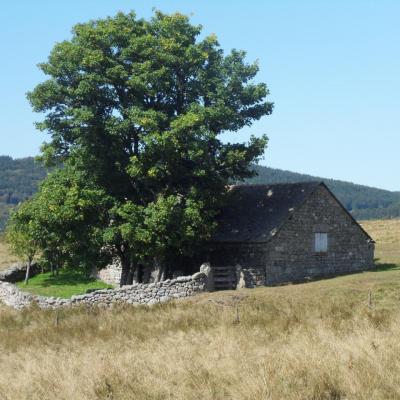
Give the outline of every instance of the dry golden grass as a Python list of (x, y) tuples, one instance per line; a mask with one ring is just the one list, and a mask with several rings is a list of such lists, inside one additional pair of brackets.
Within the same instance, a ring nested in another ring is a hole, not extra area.
[[(0, 399), (13, 399), (253, 399), (387, 399), (400, 397), (400, 317), (398, 311), (400, 304), (400, 275), (398, 270), (363, 274), (301, 285), (200, 295), (188, 302), (176, 302), (150, 308), (123, 307), (112, 311), (86, 310), (63, 311), (56, 326), (56, 313), (33, 310), (20, 313), (4, 309), (0, 314)], [(235, 309), (214, 304), (210, 299), (230, 302), (233, 296), (243, 296), (240, 312), (240, 323), (235, 323)], [(368, 290), (373, 292), (372, 308), (368, 307)]]
[(394, 219), (392, 220), (375, 220), (362, 222), (362, 225), (374, 239), (376, 242), (376, 251), (375, 256), (379, 259), (378, 262), (389, 263), (400, 263), (400, 219)]
[[(150, 307), (124, 307), (111, 310), (65, 310), (59, 313), (32, 309), (21, 312), (0, 308), (0, 399), (122, 399), (149, 400), (174, 399), (181, 400), (208, 399), (259, 400), (336, 399), (400, 399), (400, 269), (387, 266), (381, 270), (305, 284), (205, 294), (187, 300)], [(228, 305), (235, 303), (242, 298), (239, 306), (240, 322), (235, 322), (236, 310)], [(379, 254), (380, 239), (376, 237)], [(372, 292), (372, 304), (368, 299)]]
[(3, 237), (0, 234), (0, 271), (5, 269), (9, 267), (10, 265), (19, 261), (18, 258), (13, 255), (10, 250), (8, 246), (5, 242)]

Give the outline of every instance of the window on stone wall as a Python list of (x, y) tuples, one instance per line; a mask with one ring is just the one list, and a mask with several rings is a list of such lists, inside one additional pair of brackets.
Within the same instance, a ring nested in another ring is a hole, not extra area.
[(314, 249), (316, 253), (324, 253), (328, 251), (328, 234), (326, 233), (315, 233), (315, 238)]

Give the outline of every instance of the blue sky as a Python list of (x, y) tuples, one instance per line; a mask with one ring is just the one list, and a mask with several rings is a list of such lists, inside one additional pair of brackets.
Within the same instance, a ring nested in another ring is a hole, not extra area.
[(44, 79), (35, 64), (45, 61), (54, 43), (69, 38), (71, 27), (76, 23), (134, 9), (140, 17), (150, 17), (153, 6), (165, 12), (179, 11), (192, 16), (193, 23), (202, 23), (205, 34), (216, 33), (224, 50), (236, 48), (247, 50), (249, 60), (259, 60), (261, 70), (258, 79), (267, 83), (271, 92), (270, 100), (275, 102), (274, 114), (258, 122), (250, 128), (230, 136), (230, 140), (245, 141), (249, 135), (266, 133), (271, 140), (262, 164), (274, 167), (400, 191), (399, 171), (400, 167), (400, 23), (400, 2), (396, 0), (338, 0), (334, 1), (280, 0), (223, 0), (181, 1), (177, 0), (149, 1), (71, 0), (62, 2), (41, 0), (4, 0), (0, 13), (0, 153), (18, 157), (36, 155), (47, 136), (35, 130), (33, 122), (40, 119), (40, 115), (33, 114), (24, 94)]

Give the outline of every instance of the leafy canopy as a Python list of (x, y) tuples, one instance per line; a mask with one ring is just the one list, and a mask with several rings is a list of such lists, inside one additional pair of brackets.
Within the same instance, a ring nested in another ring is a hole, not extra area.
[(248, 165), (257, 161), (262, 155), (267, 143), (267, 137), (252, 137), (248, 143), (223, 143), (220, 138), (221, 133), (233, 133), (272, 112), (272, 104), (265, 101), (268, 91), (265, 84), (252, 81), (258, 71), (258, 64), (245, 62), (245, 52), (233, 50), (226, 56), (214, 35), (200, 39), (201, 26), (192, 25), (187, 17), (179, 13), (167, 15), (157, 11), (150, 20), (138, 19), (133, 12), (77, 25), (73, 28), (71, 40), (57, 44), (52, 51), (47, 62), (39, 65), (48, 78), (27, 95), (34, 110), (44, 114), (44, 120), (36, 125), (51, 136), (51, 141), (43, 146), (42, 159), (47, 165), (62, 163), (72, 166), (74, 171), (83, 171), (93, 184), (114, 200), (109, 213), (109, 223), (104, 226), (104, 241), (120, 255), (128, 258), (131, 263), (157, 256), (162, 260), (169, 253), (186, 253), (195, 243), (209, 237), (214, 226), (212, 221), (220, 205), (229, 181), (243, 179), (252, 175)]
[(67, 266), (87, 268), (101, 265), (101, 256), (107, 256), (101, 252), (103, 244), (103, 226), (108, 222), (104, 219), (108, 210), (113, 204), (111, 200), (102, 190), (90, 183), (84, 174), (75, 170), (70, 167), (66, 167), (49, 174), (40, 186), (39, 191), (30, 199), (19, 205), (12, 213), (7, 227), (6, 236), (15, 253), (21, 257), (32, 260), (35, 255), (40, 256), (43, 263), (52, 266)]
[(35, 219), (37, 212), (36, 203), (32, 200), (27, 200), (11, 213), (6, 232), (6, 242), (10, 245), (12, 252), (20, 258), (29, 263), (31, 263), (39, 249), (39, 240), (37, 225)]

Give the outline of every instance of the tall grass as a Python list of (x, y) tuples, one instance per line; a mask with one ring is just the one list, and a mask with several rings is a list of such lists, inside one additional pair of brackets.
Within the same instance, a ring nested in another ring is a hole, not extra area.
[[(354, 399), (400, 399), (400, 268), (394, 264), (400, 261), (396, 254), (400, 239), (396, 224), (390, 223), (391, 234), (385, 227), (374, 226), (378, 256), (386, 265), (376, 272), (370, 272), (305, 284), (205, 294), (190, 299), (149, 307), (119, 307), (112, 310), (96, 309), (81, 309), (57, 311), (42, 311), (34, 308), (20, 312), (0, 307), (0, 400), (39, 399), (118, 399), (153, 400), (170, 399), (295, 400), (302, 399), (323, 400)], [(237, 319), (235, 304), (239, 304), (239, 323)]]
[[(384, 271), (294, 286), (205, 294), (188, 301), (177, 302), (151, 307), (123, 307), (112, 310), (66, 310), (59, 313), (32, 309), (21, 313), (3, 309), (0, 314), (0, 399), (253, 399), (379, 399), (400, 398), (400, 322), (399, 307), (400, 271)], [(236, 310), (223, 304), (234, 303), (232, 296), (243, 297), (239, 307), (240, 322), (236, 323)], [(372, 290), (372, 305), (368, 303), (368, 292)]]

